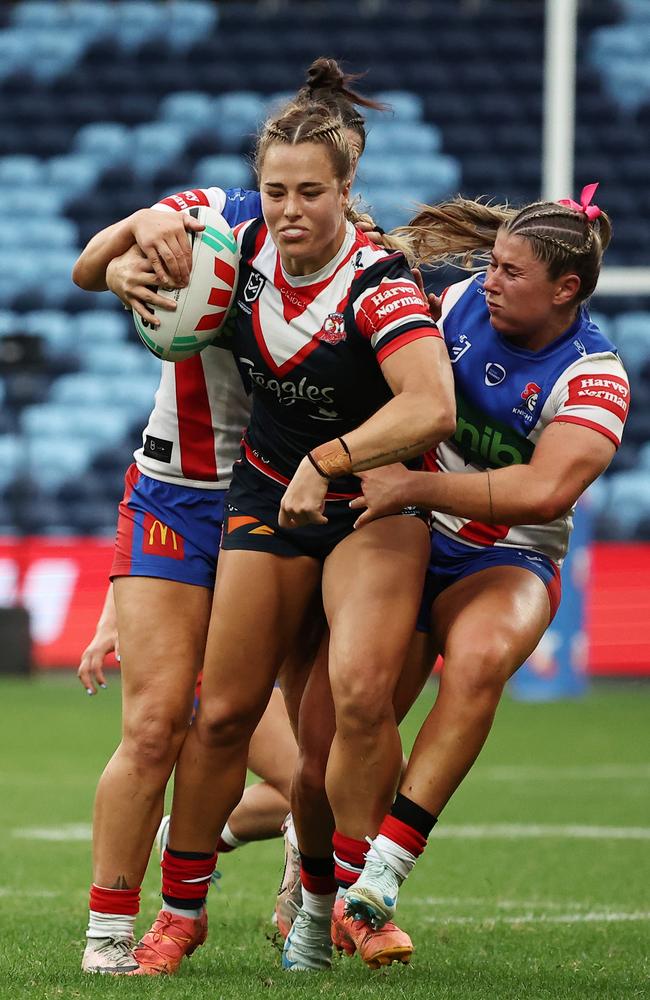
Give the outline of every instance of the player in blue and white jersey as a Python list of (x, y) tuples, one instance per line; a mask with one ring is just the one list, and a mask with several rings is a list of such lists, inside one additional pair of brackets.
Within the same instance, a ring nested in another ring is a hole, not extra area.
[[(135, 968), (132, 952), (140, 886), (161, 812), (165, 786), (187, 728), (197, 671), (201, 666), (222, 525), (224, 499), (250, 406), (229, 348), (220, 343), (177, 365), (164, 361), (154, 407), (133, 464), (128, 471), (125, 495), (121, 505), (113, 570), (119, 615), (124, 728), (122, 742), (99, 782), (94, 823), (94, 872), (88, 942), (83, 964), (85, 971), (126, 972)], [(147, 306), (168, 307), (168, 301), (157, 296), (152, 285), (186, 283), (191, 259), (184, 229), (197, 227), (194, 219), (179, 210), (206, 203), (218, 209), (232, 227), (261, 213), (259, 192), (215, 188), (183, 191), (102, 231), (87, 245), (75, 269), (75, 279), (86, 290), (112, 289), (128, 307), (155, 323)], [(296, 750), (281, 700), (275, 692), (251, 745), (250, 767), (287, 796)], [(379, 107), (350, 90), (350, 81), (333, 60), (319, 59), (308, 70), (308, 81), (297, 99), (325, 101), (342, 119), (359, 155), (365, 141), (364, 119), (355, 105)], [(84, 656), (78, 675), (87, 690), (103, 682), (102, 660), (114, 644), (118, 626), (112, 588), (95, 637)], [(257, 800), (258, 815), (260, 785), (247, 793)], [(306, 658), (310, 653), (303, 635), (300, 653)], [(142, 607), (147, 607), (148, 628), (143, 628)], [(267, 827), (267, 817), (260, 814), (258, 826)]]
[(355, 508), (367, 507), (358, 524), (382, 517), (406, 503), (423, 505), (436, 513), (422, 624), (430, 633), (420, 650), (425, 668), (439, 652), (445, 657), (437, 699), (419, 734), (393, 808), (384, 819), (359, 881), (347, 894), (347, 912), (380, 925), (394, 914), (399, 887), (421, 854), (439, 814), (473, 764), (489, 732), (505, 683), (535, 649), (555, 612), (560, 596), (560, 567), (568, 545), (574, 505), (586, 487), (606, 469), (619, 445), (630, 402), (629, 382), (615, 348), (591, 320), (585, 303), (594, 290), (611, 230), (607, 215), (591, 202), (596, 185), (585, 188), (580, 202), (538, 203), (516, 211), (461, 200), (427, 209), (412, 224), (423, 261), (483, 251), (491, 254), (487, 270), (448, 288), (441, 299), (429, 299), (447, 344), (455, 380), (459, 422), (454, 435), (437, 447), (428, 472), (411, 472), (399, 465), (363, 476), (364, 498), (352, 502)]

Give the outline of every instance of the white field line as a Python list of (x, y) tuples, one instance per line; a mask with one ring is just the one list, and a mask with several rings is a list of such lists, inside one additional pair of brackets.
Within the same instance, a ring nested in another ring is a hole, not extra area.
[(650, 827), (613, 827), (570, 824), (566, 825), (520, 824), (502, 823), (469, 825), (447, 825), (443, 823), (436, 827), (431, 839), (543, 839), (548, 838), (575, 839), (650, 840)]
[(562, 900), (507, 899), (490, 897), (469, 897), (465, 896), (447, 897), (423, 896), (423, 897), (408, 898), (411, 905), (431, 907), (479, 908), (497, 910), (523, 910), (530, 911), (537, 910), (546, 911), (560, 910), (583, 911), (588, 910), (593, 904), (588, 901)]
[(11, 835), (19, 839), (67, 842), (76, 841), (87, 841), (91, 839), (92, 827), (87, 823), (76, 823), (50, 827), (37, 827), (17, 828), (11, 829)]
[(617, 764), (607, 764), (564, 766), (495, 765), (476, 768), (471, 774), (475, 780), (484, 779), (494, 781), (553, 780), (650, 780), (650, 763), (633, 765)]
[(609, 923), (624, 922), (641, 922), (650, 921), (650, 912), (646, 911), (628, 912), (605, 911), (591, 911), (583, 913), (543, 914), (522, 913), (516, 916), (505, 916), (501, 915), (477, 917), (463, 916), (433, 916), (419, 918), (423, 923), (434, 923), (439, 926), (452, 924), (467, 925), (481, 925), (489, 927), (498, 924), (513, 925), (546, 923), (547, 924)]
[(0, 898), (8, 897), (43, 898), (53, 898), (70, 894), (44, 889), (34, 889), (32, 890), (15, 887), (4, 887), (0, 886)]
[[(650, 827), (618, 827), (579, 825), (510, 824), (510, 823), (450, 825), (442, 824), (437, 827), (433, 835), (433, 839), (494, 839), (501, 840), (524, 839), (569, 839), (650, 840)], [(91, 824), (76, 823), (50, 827), (37, 827), (15, 828), (10, 832), (14, 838), (28, 840), (38, 840), (59, 842), (88, 841), (91, 836)]]

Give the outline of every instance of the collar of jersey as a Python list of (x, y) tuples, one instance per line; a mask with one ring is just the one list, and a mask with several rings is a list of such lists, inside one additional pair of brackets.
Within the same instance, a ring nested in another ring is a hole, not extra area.
[[(585, 318), (588, 318), (585, 307), (581, 305), (575, 320), (567, 330), (545, 347), (537, 352), (517, 346), (493, 327), (491, 327), (497, 339), (504, 350), (520, 357), (535, 359), (542, 359), (552, 354), (567, 342), (576, 337)], [(481, 273), (474, 278), (482, 289), (485, 278), (485, 273)], [(487, 320), (489, 321), (489, 314)]]
[(289, 285), (293, 287), (301, 287), (313, 285), (327, 278), (329, 274), (334, 272), (347, 253), (350, 251), (356, 237), (356, 230), (349, 221), (347, 221), (345, 235), (341, 246), (336, 255), (319, 270), (306, 275), (297, 276), (293, 276), (287, 273), (282, 264), (281, 259), (278, 252), (278, 258), (280, 262), (280, 267), (282, 275)]

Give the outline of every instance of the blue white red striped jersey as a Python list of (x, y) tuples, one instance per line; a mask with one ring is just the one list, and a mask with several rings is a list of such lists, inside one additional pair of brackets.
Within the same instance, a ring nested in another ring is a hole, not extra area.
[[(143, 444), (134, 454), (137, 467), (149, 477), (167, 482), (210, 489), (226, 489), (230, 482), (233, 463), (238, 456), (241, 436), (249, 418), (250, 404), (230, 349), (210, 345), (195, 357), (176, 363), (163, 361), (160, 385), (156, 393), (154, 408), (143, 434)], [(214, 188), (189, 190), (170, 196), (153, 207), (164, 211), (178, 211), (198, 205), (208, 205), (220, 212), (231, 227), (261, 215), (260, 193), (238, 189)]]
[[(520, 348), (496, 331), (490, 321), (483, 287), (484, 273), (454, 284), (444, 293), (442, 317), (438, 324), (446, 342), (454, 374), (457, 405), (457, 427), (454, 437), (440, 444), (435, 452), (435, 465), (439, 471), (466, 473), (529, 462), (542, 432), (551, 422), (560, 421), (583, 425), (604, 435), (618, 446), (629, 408), (630, 397), (629, 382), (616, 350), (591, 320), (585, 307), (570, 328), (543, 350), (534, 352)], [(490, 526), (451, 515), (436, 513), (436, 527), (470, 544), (527, 547), (543, 552), (560, 565), (566, 552), (573, 521), (572, 511), (548, 524), (525, 526)]]
[[(394, 352), (418, 338), (440, 336), (402, 254), (385, 251), (348, 223), (342, 246), (334, 258), (316, 273), (298, 277), (287, 274), (262, 218), (240, 227), (236, 232), (241, 254), (232, 350), (252, 389), (252, 413), (247, 435), (248, 444), (269, 470), (290, 478), (304, 455), (316, 446), (356, 428), (392, 397), (379, 365)], [(353, 493), (356, 481), (336, 481), (336, 490)]]

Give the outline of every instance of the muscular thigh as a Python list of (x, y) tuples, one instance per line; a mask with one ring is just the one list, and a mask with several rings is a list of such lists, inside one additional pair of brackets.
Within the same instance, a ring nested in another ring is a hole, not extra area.
[(147, 577), (119, 577), (114, 580), (114, 591), (120, 647), (124, 722), (126, 726), (142, 713), (150, 715), (162, 714), (171, 718), (190, 718), (195, 681), (202, 662), (212, 597), (210, 589), (179, 582)]
[(435, 643), (442, 651), (445, 661), (443, 676), (451, 669), (461, 672), (473, 661), (489, 661), (499, 673), (501, 680), (506, 681), (535, 649), (548, 625), (550, 618), (550, 605), (546, 587), (535, 574), (519, 567), (500, 566), (478, 572), (462, 579), (450, 586), (438, 597), (433, 606), (432, 629)]
[(302, 556), (293, 558), (264, 552), (241, 550), (221, 550), (205, 654), (201, 700), (203, 706), (213, 699), (242, 704), (266, 703), (282, 662), (293, 647), (302, 629), (306, 627), (313, 596), (320, 582), (320, 564), (313, 558)]
[(323, 602), (330, 629), (330, 672), (333, 690), (338, 682), (339, 664), (345, 672), (351, 660), (358, 664), (360, 678), (366, 667), (377, 676), (384, 669), (397, 675), (407, 651), (414, 628), (429, 551), (429, 535), (425, 524), (416, 517), (397, 515), (372, 522), (340, 542), (325, 562), (323, 577)]

